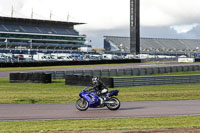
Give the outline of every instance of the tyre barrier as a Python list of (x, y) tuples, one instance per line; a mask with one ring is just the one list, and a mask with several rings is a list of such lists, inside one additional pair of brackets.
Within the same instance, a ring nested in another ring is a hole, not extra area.
[[(65, 85), (69, 85), (80, 86), (91, 86), (92, 84), (92, 77), (90, 76), (72, 75), (66, 75), (65, 78)], [(113, 78), (104, 78), (100, 77), (100, 79), (108, 88), (112, 88), (114, 87), (113, 82)]]
[[(65, 71), (48, 71), (44, 72), (47, 74), (51, 74), (52, 75), (52, 79), (65, 79), (65, 76), (68, 75), (77, 75), (95, 77), (93, 76), (103, 77), (107, 77), (124, 76), (140, 76), (156, 74), (170, 73), (181, 72), (192, 71), (196, 71), (200, 70), (200, 65), (190, 65), (188, 66), (183, 65), (179, 66), (157, 67), (141, 68), (137, 68), (119, 69), (112, 69), (94, 70), (83, 70)], [(36, 73), (38, 73), (37, 71)]]
[(195, 62), (200, 62), (200, 59), (195, 59)]
[(141, 68), (137, 68), (119, 69), (112, 69), (94, 70), (82, 70), (66, 71), (62, 71), (46, 72), (52, 74), (52, 78), (55, 79), (64, 79), (65, 77), (65, 75), (76, 75), (89, 76), (93, 77), (94, 76), (103, 77), (107, 77), (124, 76), (132, 76), (130, 75), (137, 76), (148, 75), (157, 74), (170, 73), (181, 72), (192, 71), (196, 71), (200, 70), (200, 65), (195, 65), (187, 66), (181, 65), (183, 66), (177, 66), (161, 67), (157, 67)]
[(200, 84), (200, 75), (176, 75), (174, 76), (148, 76), (130, 77), (114, 77), (113, 80), (114, 88), (125, 87), (145, 86), (160, 85), (167, 85), (184, 84)]
[[(176, 75), (174, 76), (148, 76), (128, 77), (120, 77), (106, 78), (100, 77), (100, 78), (108, 88), (130, 87), (141, 86), (159, 85), (163, 85), (182, 84), (200, 84), (200, 75)], [(52, 81), (51, 74), (41, 73), (11, 73), (10, 76), (10, 83), (51, 83)], [(84, 86), (91, 86), (92, 76), (72, 75), (66, 75), (65, 78), (65, 85)]]
[(10, 83), (52, 83), (52, 81), (51, 74), (41, 73), (10, 73), (9, 79), (10, 77)]
[[(200, 75), (176, 75), (174, 76), (148, 76), (130, 77), (122, 77), (104, 78), (100, 78), (108, 88), (112, 88), (127, 87), (145, 86), (162, 85), (166, 85), (185, 84), (200, 84)], [(83, 86), (91, 86), (91, 81), (92, 77), (90, 76), (71, 75), (67, 75), (65, 78), (65, 83), (66, 85)]]

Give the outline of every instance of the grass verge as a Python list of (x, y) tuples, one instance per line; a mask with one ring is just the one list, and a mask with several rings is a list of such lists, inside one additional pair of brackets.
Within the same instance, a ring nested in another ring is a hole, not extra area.
[[(75, 86), (66, 86), (64, 82), (66, 81), (62, 80), (54, 80), (53, 83), (49, 84), (44, 84), (22, 83), (9, 83), (9, 79), (7, 78), (0, 78), (0, 104), (11, 103), (69, 103), (74, 102), (78, 99), (80, 91), (85, 87)], [(172, 100), (189, 100), (200, 99), (200, 84), (187, 84), (185, 85), (176, 85), (154, 86), (137, 87), (123, 88), (116, 88), (121, 91), (120, 92), (118, 98), (122, 101), (139, 101)], [(109, 89), (112, 90), (114, 89)]]
[(91, 131), (120, 130), (134, 130), (155, 129), (161, 129), (188, 128), (199, 128), (200, 126), (200, 116), (185, 116), (183, 117), (171, 117), (149, 118), (140, 118), (118, 119), (109, 119), (87, 120), (77, 120), (55, 121), (27, 121), (15, 122), (17, 121), (11, 122), (0, 122), (0, 131), (3, 132), (49, 132), (80, 131)]

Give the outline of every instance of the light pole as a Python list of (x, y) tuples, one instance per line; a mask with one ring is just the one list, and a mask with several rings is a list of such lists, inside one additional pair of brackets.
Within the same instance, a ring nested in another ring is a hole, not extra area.
[(140, 0), (130, 0), (130, 53), (136, 56), (138, 54), (140, 54)]
[(122, 57), (123, 44), (120, 44), (121, 57)]

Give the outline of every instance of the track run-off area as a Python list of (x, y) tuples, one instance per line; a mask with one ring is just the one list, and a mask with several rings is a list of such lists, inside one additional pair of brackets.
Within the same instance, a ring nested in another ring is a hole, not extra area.
[(50, 120), (74, 120), (95, 119), (118, 118), (134, 118), (157, 117), (180, 116), (199, 116), (200, 114), (200, 100), (188, 100), (186, 101), (158, 101), (136, 102), (122, 102), (121, 105), (120, 109), (116, 111), (111, 111), (106, 108), (92, 109), (90, 108), (86, 111), (82, 112), (77, 110), (74, 103), (59, 103), (39, 104), (1, 104), (0, 107), (0, 121), (27, 121)]

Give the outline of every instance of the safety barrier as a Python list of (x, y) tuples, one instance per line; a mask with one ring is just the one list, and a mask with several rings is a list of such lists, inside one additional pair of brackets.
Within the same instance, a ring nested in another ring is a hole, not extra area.
[(88, 86), (91, 81), (91, 77), (95, 76), (106, 77), (114, 77), (112, 78), (103, 78), (101, 79), (105, 79), (106, 85), (111, 88), (114, 87), (114, 88), (121, 87), (145, 86), (154, 85), (158, 85), (179, 84), (189, 84), (200, 83), (200, 75), (192, 75), (170, 76), (147, 76), (125, 77), (117, 77), (115, 76), (136, 75), (148, 75), (164, 73), (177, 72), (189, 71), (193, 71), (200, 70), (200, 65), (191, 65), (187, 66), (182, 65), (184, 66), (165, 67), (149, 68), (144, 68), (122, 69), (100, 70), (90, 70), (68, 71), (47, 72), (43, 73), (16, 73), (10, 74), (10, 82), (39, 82), (37, 83), (44, 81), (44, 83), (51, 82), (51, 78), (57, 79), (60, 78), (65, 78), (66, 80), (66, 84), (69, 85), (79, 85)]
[(50, 74), (51, 74), (53, 79), (64, 79), (65, 77), (65, 75), (73, 75), (90, 76), (108, 77), (125, 76), (133, 76), (131, 75), (139, 76), (146, 75), (159, 74), (168, 73), (181, 72), (192, 71), (196, 71), (200, 70), (200, 65), (184, 65), (180, 66), (176, 66), (160, 67), (156, 67), (142, 68), (138, 68), (120, 69), (115, 69), (97, 70), (85, 70), (67, 71), (54, 71), (44, 72)]
[(10, 83), (51, 83), (52, 81), (51, 74), (39, 73), (11, 73), (10, 76)]
[(200, 75), (183, 75), (179, 76), (179, 75), (177, 76), (152, 76), (134, 77), (114, 77), (113, 80), (114, 88), (125, 87), (145, 86), (158, 85), (165, 85), (182, 84), (200, 84)]
[[(68, 85), (83, 86), (91, 86), (92, 77), (90, 76), (83, 76), (71, 75), (67, 75), (65, 78), (65, 84)], [(113, 78), (100, 78), (107, 87), (111, 88), (115, 87), (113, 85)]]
[[(179, 75), (175, 76), (146, 76), (138, 77), (121, 77), (105, 78), (101, 78), (101, 79), (107, 87), (111, 88), (128, 87), (145, 86), (160, 85), (164, 85), (183, 84), (200, 84), (200, 75)], [(90, 76), (75, 76), (69, 75), (65, 77), (65, 84), (67, 85), (86, 86), (90, 86), (92, 77)]]

